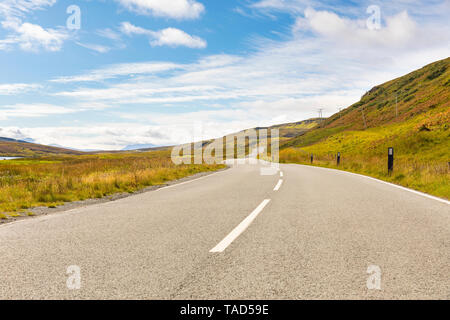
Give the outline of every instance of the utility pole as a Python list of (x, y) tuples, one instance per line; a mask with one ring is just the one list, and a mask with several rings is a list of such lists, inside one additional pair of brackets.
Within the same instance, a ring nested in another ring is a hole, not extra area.
[(322, 113), (323, 109), (321, 107), (319, 110), (318, 108), (319, 118), (320, 119), (322, 119), (323, 114)]
[[(396, 118), (398, 118), (398, 92), (396, 92), (395, 101), (395, 106)], [(401, 93), (401, 90), (400, 91)]]
[(398, 93), (396, 93), (396, 119), (398, 116)]
[(365, 129), (367, 129), (367, 127), (364, 111), (364, 107), (361, 111), (362, 113), (363, 121)]

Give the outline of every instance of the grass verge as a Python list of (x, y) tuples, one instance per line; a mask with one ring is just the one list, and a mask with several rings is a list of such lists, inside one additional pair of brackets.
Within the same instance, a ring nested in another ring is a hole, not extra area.
[(164, 184), (169, 181), (178, 179), (201, 172), (217, 170), (225, 166), (219, 165), (174, 165), (170, 157), (170, 150), (148, 152), (89, 155), (78, 156), (68, 155), (47, 157), (35, 159), (20, 159), (0, 162), (0, 219), (6, 219), (19, 213), (26, 215), (26, 209), (39, 206), (54, 207), (68, 202), (102, 197), (116, 193), (126, 192), (131, 193), (149, 186)]

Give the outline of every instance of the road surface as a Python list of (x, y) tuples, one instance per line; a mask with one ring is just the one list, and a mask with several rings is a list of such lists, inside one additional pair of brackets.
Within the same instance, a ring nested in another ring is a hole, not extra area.
[[(323, 299), (450, 298), (450, 207), (448, 202), (433, 199), (364, 177), (343, 172), (299, 165), (281, 165), (279, 173), (269, 176), (260, 175), (259, 165), (238, 165), (229, 169), (188, 182), (118, 200), (0, 226), (0, 299), (302, 299)], [(79, 268), (80, 282), (72, 281), (79, 274), (68, 266)]]

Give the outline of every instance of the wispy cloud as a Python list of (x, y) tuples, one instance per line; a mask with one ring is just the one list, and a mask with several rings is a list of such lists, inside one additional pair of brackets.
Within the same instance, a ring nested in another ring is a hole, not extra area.
[(58, 0), (3, 0), (0, 4), (0, 15), (7, 19), (15, 17), (22, 17), (29, 13), (37, 10), (41, 10), (47, 7), (53, 6)]
[(5, 120), (16, 117), (22, 118), (37, 117), (41, 117), (51, 115), (72, 113), (76, 110), (65, 107), (48, 104), (15, 104), (11, 105), (0, 106), (0, 120)]
[(97, 34), (102, 37), (117, 41), (121, 39), (121, 35), (117, 32), (109, 28), (104, 28), (106, 29), (101, 29), (96, 31)]
[(0, 120), (8, 120), (12, 118), (30, 118), (45, 117), (55, 115), (60, 115), (77, 113), (89, 111), (98, 111), (110, 108), (111, 105), (99, 102), (87, 102), (83, 103), (77, 103), (64, 105), (45, 103), (21, 103), (6, 105), (0, 105)]
[(120, 0), (116, 0), (124, 7), (133, 12), (143, 15), (150, 15), (158, 17), (165, 17), (177, 19), (195, 19), (200, 17), (200, 16), (205, 10), (204, 6), (200, 2), (193, 0)]
[(75, 82), (98, 81), (104, 81), (102, 80), (117, 78), (123, 76), (130, 76), (146, 74), (156, 74), (158, 73), (176, 69), (181, 66), (177, 64), (168, 62), (150, 62), (146, 63), (130, 63), (118, 64), (103, 68), (97, 69), (85, 74), (61, 77), (49, 81), (53, 82), (64, 83)]
[(87, 43), (75, 42), (82, 47), (95, 51), (99, 53), (105, 53), (109, 51), (110, 51), (111, 48), (106, 46), (96, 44), (88, 43)]
[(0, 95), (13, 95), (28, 92), (42, 87), (41, 85), (37, 84), (36, 84), (14, 83), (12, 84), (0, 84)]

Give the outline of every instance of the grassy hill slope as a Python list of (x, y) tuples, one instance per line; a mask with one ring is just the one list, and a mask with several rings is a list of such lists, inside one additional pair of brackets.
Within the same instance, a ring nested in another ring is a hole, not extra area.
[(83, 152), (79, 151), (49, 146), (31, 143), (18, 141), (10, 141), (6, 139), (0, 139), (0, 156), (23, 157), (33, 157), (47, 155), (56, 154), (60, 154), (77, 155), (84, 154)]
[[(280, 158), (282, 162), (309, 163), (309, 154), (314, 154), (315, 164), (330, 167), (336, 167), (335, 154), (340, 151), (342, 155), (341, 169), (366, 174), (450, 199), (450, 174), (449, 170), (450, 152), (450, 58), (431, 64), (404, 76), (375, 87), (369, 91), (356, 103), (320, 123), (317, 127), (297, 137), (288, 140), (281, 144)], [(387, 174), (387, 147), (395, 147), (395, 167), (392, 175)]]

